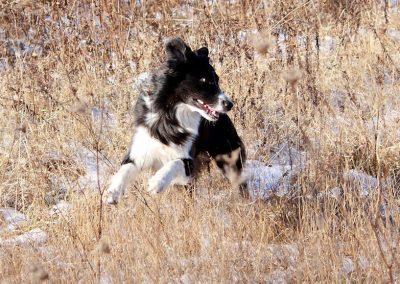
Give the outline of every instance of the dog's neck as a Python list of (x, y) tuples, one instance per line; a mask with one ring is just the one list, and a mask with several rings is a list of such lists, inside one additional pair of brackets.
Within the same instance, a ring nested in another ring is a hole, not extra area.
[(201, 118), (201, 115), (197, 112), (192, 110), (187, 104), (181, 103), (176, 107), (176, 117), (181, 126), (182, 127), (187, 131), (193, 134), (197, 135)]

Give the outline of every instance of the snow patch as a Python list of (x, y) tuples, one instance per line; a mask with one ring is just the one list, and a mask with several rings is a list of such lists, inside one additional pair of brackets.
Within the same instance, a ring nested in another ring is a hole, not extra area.
[(71, 210), (71, 205), (67, 202), (63, 200), (62, 200), (59, 202), (51, 208), (49, 212), (50, 214), (50, 216), (55, 216), (60, 215), (64, 216), (68, 215)]
[(102, 284), (109, 284), (114, 282), (111, 276), (106, 273), (103, 272), (100, 277), (100, 279), (99, 283)]
[(42, 230), (39, 228), (35, 228), (28, 232), (13, 238), (4, 240), (0, 240), (0, 246), (5, 246), (22, 245), (43, 244), (47, 241), (48, 237), (46, 233)]
[(320, 50), (327, 52), (332, 51), (335, 49), (338, 44), (338, 40), (336, 38), (329, 36), (325, 36), (321, 38), (319, 44)]
[(348, 182), (354, 184), (358, 186), (360, 190), (360, 195), (363, 197), (367, 197), (370, 193), (371, 191), (376, 189), (378, 186), (378, 180), (374, 177), (370, 176), (365, 173), (361, 171), (355, 170), (353, 170), (355, 169), (347, 171), (344, 175), (344, 179)]
[(353, 261), (349, 258), (347, 257), (342, 260), (342, 265), (341, 272), (346, 275), (352, 273), (355, 269)]
[[(285, 143), (281, 143), (270, 148), (270, 157), (267, 162), (263, 162), (256, 160), (247, 160), (245, 167), (245, 173), (247, 180), (247, 186), (250, 196), (253, 200), (260, 199), (266, 200), (274, 195), (282, 197), (290, 193), (293, 188), (293, 179), (298, 173), (304, 165), (306, 161), (306, 154)], [(261, 146), (259, 145), (253, 145), (250, 149), (249, 154), (253, 156), (257, 156)]]
[(141, 73), (137, 76), (133, 78), (133, 86), (132, 86), (134, 90), (139, 92), (140, 93), (145, 92), (143, 93), (147, 93), (150, 87), (151, 74), (148, 72), (144, 72), (142, 73)]
[(106, 180), (104, 180), (107, 176), (107, 171), (106, 173), (107, 166), (103, 156), (99, 152), (99, 158), (97, 159), (95, 152), (90, 151), (87, 149), (82, 149), (77, 152), (79, 162), (84, 165), (86, 174), (78, 178), (78, 183), (80, 187), (89, 187), (94, 189), (94, 190), (98, 189), (98, 184), (102, 185)]
[(399, 41), (400, 41), (400, 30), (394, 29), (390, 29), (387, 31), (387, 35), (394, 40)]
[[(21, 226), (27, 219), (25, 215), (25, 214), (22, 213), (18, 211), (13, 208), (0, 208), (0, 217), (1, 215), (0, 222), (0, 233), (2, 232), (14, 230)], [(1, 223), (3, 223), (3, 220), (5, 224), (5, 228), (2, 228)]]
[(291, 167), (287, 165), (282, 166), (278, 165), (266, 165), (262, 162), (254, 160), (248, 160), (246, 163), (247, 187), (249, 191), (250, 195), (252, 199), (267, 199), (275, 194), (279, 196), (283, 196), (288, 193), (290, 185), (290, 179), (284, 177), (290, 176), (291, 171)]
[(94, 123), (99, 123), (103, 124), (104, 127), (109, 128), (115, 128), (117, 125), (116, 119), (114, 114), (105, 107), (103, 108), (97, 107), (95, 106), (91, 108), (91, 116)]

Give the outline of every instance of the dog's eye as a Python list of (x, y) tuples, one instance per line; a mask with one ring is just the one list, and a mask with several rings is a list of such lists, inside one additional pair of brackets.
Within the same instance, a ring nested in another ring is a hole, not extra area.
[(213, 81), (211, 81), (206, 78), (201, 78), (200, 81), (202, 84), (214, 85), (216, 83)]

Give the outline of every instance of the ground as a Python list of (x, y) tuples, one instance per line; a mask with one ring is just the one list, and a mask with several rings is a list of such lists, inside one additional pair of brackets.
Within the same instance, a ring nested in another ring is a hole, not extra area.
[[(399, 236), (400, 102), (400, 3), (396, 1), (177, 1), (26, 1), (10, 0), (0, 4), (0, 136), (0, 283), (40, 282), (95, 282), (108, 283), (131, 282), (260, 282), (275, 283), (298, 282), (400, 282)], [(102, 205), (102, 195), (126, 150), (133, 132), (133, 107), (137, 94), (135, 84), (163, 61), (162, 41), (169, 36), (180, 36), (193, 48), (208, 46), (213, 64), (220, 77), (221, 88), (233, 99), (235, 106), (230, 115), (247, 148), (248, 158), (246, 169), (249, 181), (249, 197), (245, 198), (223, 178), (213, 164), (195, 181), (195, 193), (191, 196), (181, 188), (173, 187), (163, 194), (155, 195), (145, 191), (149, 172), (142, 175), (118, 206)]]

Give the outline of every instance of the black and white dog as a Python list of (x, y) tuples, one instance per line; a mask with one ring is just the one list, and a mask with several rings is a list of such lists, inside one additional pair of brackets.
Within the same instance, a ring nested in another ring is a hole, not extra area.
[(233, 103), (221, 90), (218, 83), (219, 79), (214, 69), (209, 63), (208, 50), (205, 46), (193, 52), (180, 38), (173, 38), (166, 41), (165, 46), (167, 59), (164, 65), (152, 74), (146, 83), (141, 89), (135, 109), (135, 131), (129, 151), (123, 160), (120, 168), (113, 178), (107, 192), (106, 198), (108, 203), (117, 203), (127, 187), (128, 181), (136, 177), (141, 170), (151, 168), (157, 172), (149, 180), (148, 188), (149, 192), (156, 193), (162, 192), (169, 186), (173, 184), (185, 185), (190, 183), (201, 157), (213, 158), (226, 177), (233, 183), (238, 185), (243, 183), (242, 170), (245, 159), (245, 149), (230, 119), (226, 114), (233, 107)]

